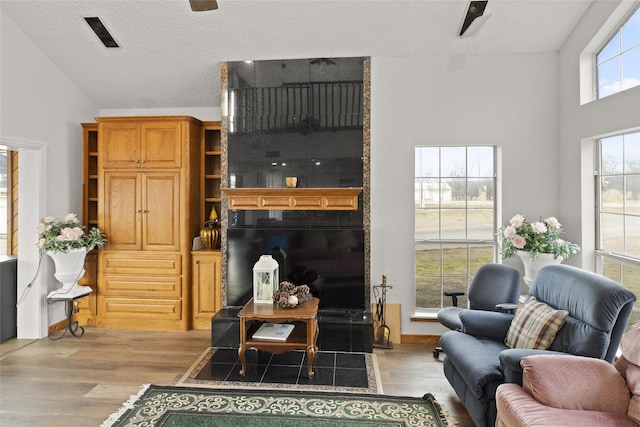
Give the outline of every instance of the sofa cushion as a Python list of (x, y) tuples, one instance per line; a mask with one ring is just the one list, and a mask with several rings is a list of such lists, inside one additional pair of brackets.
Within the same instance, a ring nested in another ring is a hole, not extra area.
[(505, 345), (511, 348), (549, 349), (557, 333), (564, 323), (565, 319), (569, 314), (567, 310), (556, 310), (544, 303), (537, 301), (535, 297), (531, 297), (523, 307), (519, 310), (511, 323), (505, 339)]

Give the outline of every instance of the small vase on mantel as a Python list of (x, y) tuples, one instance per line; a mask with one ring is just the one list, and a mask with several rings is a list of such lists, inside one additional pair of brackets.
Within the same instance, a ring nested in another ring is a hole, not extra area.
[(515, 253), (522, 261), (525, 270), (524, 281), (530, 287), (535, 276), (540, 269), (548, 265), (559, 264), (565, 259), (561, 257), (554, 258), (554, 254), (543, 253), (539, 253), (536, 257), (532, 259), (529, 252), (520, 250), (516, 250)]

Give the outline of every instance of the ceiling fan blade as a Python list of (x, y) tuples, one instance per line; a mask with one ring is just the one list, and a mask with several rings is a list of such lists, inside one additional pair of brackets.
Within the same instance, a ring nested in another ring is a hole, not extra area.
[(217, 1), (215, 0), (189, 0), (192, 11), (206, 11), (218, 9)]

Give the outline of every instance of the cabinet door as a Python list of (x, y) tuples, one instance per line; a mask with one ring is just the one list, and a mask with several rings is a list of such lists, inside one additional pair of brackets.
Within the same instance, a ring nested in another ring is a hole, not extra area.
[(181, 165), (181, 122), (144, 122), (141, 126), (142, 143), (141, 146), (141, 166), (148, 169), (153, 168), (179, 168)]
[(104, 177), (104, 220), (102, 226), (107, 236), (108, 241), (105, 247), (107, 249), (115, 249), (138, 250), (142, 249), (141, 207), (141, 176), (139, 172), (105, 172)]
[(99, 125), (100, 153), (100, 159), (104, 168), (139, 168), (141, 155), (140, 150), (140, 128), (139, 123), (125, 122), (116, 122), (102, 123)]
[(143, 201), (142, 205), (143, 233), (143, 246), (145, 250), (180, 251), (180, 237), (180, 172), (152, 172), (143, 174), (142, 193)]
[(193, 282), (193, 324), (194, 328), (203, 329), (207, 329), (211, 327), (211, 317), (219, 311), (221, 306), (220, 289), (220, 280), (221, 274), (220, 270), (221, 258), (219, 252), (200, 251), (192, 253), (193, 270), (192, 274)]

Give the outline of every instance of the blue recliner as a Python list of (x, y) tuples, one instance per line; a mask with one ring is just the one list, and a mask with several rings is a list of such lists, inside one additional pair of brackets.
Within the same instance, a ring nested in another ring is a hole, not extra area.
[[(456, 299), (466, 293), (461, 291), (444, 291), (445, 295), (453, 298), (453, 306), (444, 308), (438, 312), (437, 317), (441, 324), (452, 330), (460, 330), (462, 326), (459, 315), (464, 310), (506, 311), (517, 304), (520, 296), (522, 279), (519, 271), (515, 268), (504, 264), (488, 263), (480, 266), (475, 273), (469, 284), (467, 292), (468, 307), (459, 307)], [(436, 347), (433, 351), (433, 356), (437, 359), (442, 351), (442, 347)]]
[(536, 275), (527, 298), (533, 297), (557, 310), (567, 310), (569, 314), (548, 350), (509, 348), (504, 342), (514, 314), (471, 310), (461, 313), (462, 331), (449, 331), (443, 334), (440, 341), (445, 355), (443, 366), (446, 377), (477, 426), (494, 426), (496, 417), (495, 393), (497, 386), (505, 382), (521, 384), (523, 379), (519, 360), (526, 355), (545, 353), (564, 353), (599, 358), (612, 363), (636, 298), (634, 294), (621, 285), (600, 275), (570, 266), (559, 264), (545, 267)]

